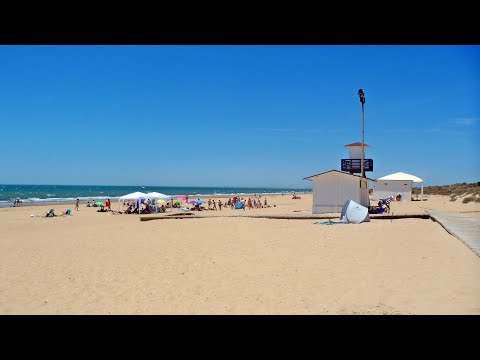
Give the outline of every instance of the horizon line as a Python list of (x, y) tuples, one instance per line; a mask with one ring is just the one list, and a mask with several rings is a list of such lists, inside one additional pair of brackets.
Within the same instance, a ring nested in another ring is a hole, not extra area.
[(5, 185), (10, 185), (8, 186), (17, 185), (21, 185), (19, 186), (25, 185), (38, 186), (36, 185), (43, 186), (113, 186), (126, 186), (137, 187), (135, 186), (142, 187), (166, 187), (166, 188), (170, 187), (175, 188), (173, 187), (179, 188), (183, 187), (188, 188), (188, 187), (193, 188), (215, 188), (213, 187), (222, 188), (247, 188), (253, 189), (258, 188), (281, 189), (303, 189), (308, 190), (308, 188), (295, 187), (291, 187), (285, 186), (286, 187), (270, 186), (217, 186), (219, 185), (213, 186), (183, 186), (161, 185), (114, 185), (92, 184), (31, 184), (22, 183), (24, 184), (16, 183), (18, 184), (10, 183), (11, 184), (5, 183), (0, 183), (0, 186)]

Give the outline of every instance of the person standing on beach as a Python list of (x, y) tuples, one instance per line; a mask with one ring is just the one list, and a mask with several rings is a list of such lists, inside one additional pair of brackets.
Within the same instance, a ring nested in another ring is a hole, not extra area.
[(264, 203), (264, 207), (267, 207), (267, 198), (265, 198)]
[(208, 210), (211, 210), (211, 199), (208, 199), (208, 203), (207, 201), (208, 205)]
[(111, 206), (110, 199), (107, 199), (106, 203), (106, 207), (110, 210), (111, 210)]
[(79, 197), (78, 199), (77, 197), (76, 202), (75, 210), (79, 211)]
[(222, 208), (222, 203), (220, 199), (219, 199), (218, 203), (219, 207), (220, 212)]
[(216, 204), (215, 200), (212, 201), (213, 209), (213, 210), (217, 210)]

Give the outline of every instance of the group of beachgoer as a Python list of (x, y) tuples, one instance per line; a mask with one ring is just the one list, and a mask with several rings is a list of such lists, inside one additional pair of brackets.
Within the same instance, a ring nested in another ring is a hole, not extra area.
[[(197, 202), (191, 210), (222, 210), (222, 207), (229, 207), (232, 209), (250, 209), (271, 207), (269, 206), (266, 196), (262, 202), (261, 196), (254, 195), (253, 197), (244, 198), (239, 196), (236, 196), (229, 198), (224, 202), (220, 199), (209, 199), (205, 204), (199, 198)], [(93, 199), (92, 203), (88, 202), (86, 207), (100, 207), (99, 212), (106, 212), (111, 211), (114, 213), (137, 214), (148, 214), (160, 212), (165, 212), (167, 208), (180, 207), (178, 204), (174, 203), (173, 199), (164, 204), (160, 205), (156, 204), (149, 199), (143, 200), (138, 199), (135, 201), (124, 201), (122, 205), (128, 207), (122, 211), (117, 211), (111, 210), (111, 204), (110, 199), (106, 199), (105, 205), (97, 205)], [(79, 211), (79, 198), (76, 202), (75, 210)], [(241, 202), (241, 206), (237, 205)]]
[[(208, 199), (207, 203), (208, 205), (208, 210), (217, 210), (217, 202), (213, 199), (214, 200)], [(226, 203), (222, 203), (221, 199), (219, 199), (218, 202), (218, 209), (221, 210), (222, 210), (222, 206), (226, 206)]]
[[(244, 199), (243, 197), (235, 196), (233, 198), (228, 198), (226, 202), (222, 203), (223, 202), (219, 199), (217, 203), (215, 200), (209, 199), (207, 202), (208, 210), (221, 210), (223, 205), (224, 208), (230, 207), (231, 209), (238, 208), (243, 208), (245, 211), (245, 208), (249, 208), (250, 210), (256, 208), (261, 208), (268, 207), (268, 203), (266, 197), (262, 205), (261, 197), (255, 198), (257, 197), (248, 197), (248, 199)], [(242, 207), (236, 205), (242, 202)], [(218, 208), (216, 207), (218, 203)]]
[[(88, 200), (86, 207), (100, 207), (100, 209), (96, 211), (100, 212), (104, 212), (111, 211), (111, 203), (110, 199), (108, 199), (104, 202), (106, 203), (97, 204), (97, 202), (95, 202), (95, 200), (92, 201), (92, 205)], [(77, 198), (76, 206), (75, 209), (78, 210), (79, 210), (79, 199)]]
[(150, 199), (145, 200), (129, 201), (124, 201), (124, 206), (127, 206), (127, 209), (120, 213), (131, 214), (150, 214), (160, 212), (165, 212), (166, 208), (165, 204), (159, 205), (160, 206), (154, 205)]
[(19, 207), (22, 202), (19, 198), (15, 199), (13, 201), (13, 207)]
[(393, 201), (401, 201), (401, 194), (397, 194), (395, 197), (391, 196), (390, 196), (387, 198), (383, 198), (379, 199), (378, 204), (378, 208), (374, 209), (376, 210), (376, 213), (390, 213), (390, 203)]

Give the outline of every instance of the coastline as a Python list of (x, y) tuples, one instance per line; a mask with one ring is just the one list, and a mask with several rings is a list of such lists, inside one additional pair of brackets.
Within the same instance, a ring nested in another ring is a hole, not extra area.
[[(282, 195), (286, 196), (291, 195), (294, 193), (299, 194), (312, 194), (312, 191), (293, 191), (291, 192), (261, 193), (243, 193), (221, 194), (200, 194), (188, 195), (189, 199), (200, 199), (204, 200), (210, 198), (212, 199), (225, 198), (237, 196), (244, 196), (251, 197), (255, 195), (263, 197), (270, 196)], [(50, 205), (50, 206), (61, 205), (76, 205), (76, 198), (69, 198), (65, 200), (59, 199), (55, 201), (50, 201), (48, 199), (39, 199), (36, 201), (27, 202), (28, 199), (22, 199), (22, 202), (20, 206), (14, 206), (12, 202), (0, 202), (0, 208), (24, 207)], [(81, 205), (94, 202), (95, 201), (104, 201), (109, 198), (112, 204), (118, 203), (119, 196), (111, 197), (105, 196), (101, 196), (85, 197), (79, 197)], [(183, 195), (172, 195), (173, 199)]]

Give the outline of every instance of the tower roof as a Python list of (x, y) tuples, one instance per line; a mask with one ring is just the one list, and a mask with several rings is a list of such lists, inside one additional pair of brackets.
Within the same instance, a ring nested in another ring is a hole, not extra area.
[[(357, 147), (357, 146), (361, 147), (362, 145), (362, 143), (360, 142), (356, 142), (354, 143), (345, 145), (345, 147)], [(365, 148), (366, 147), (371, 147), (368, 144), (364, 143)]]

